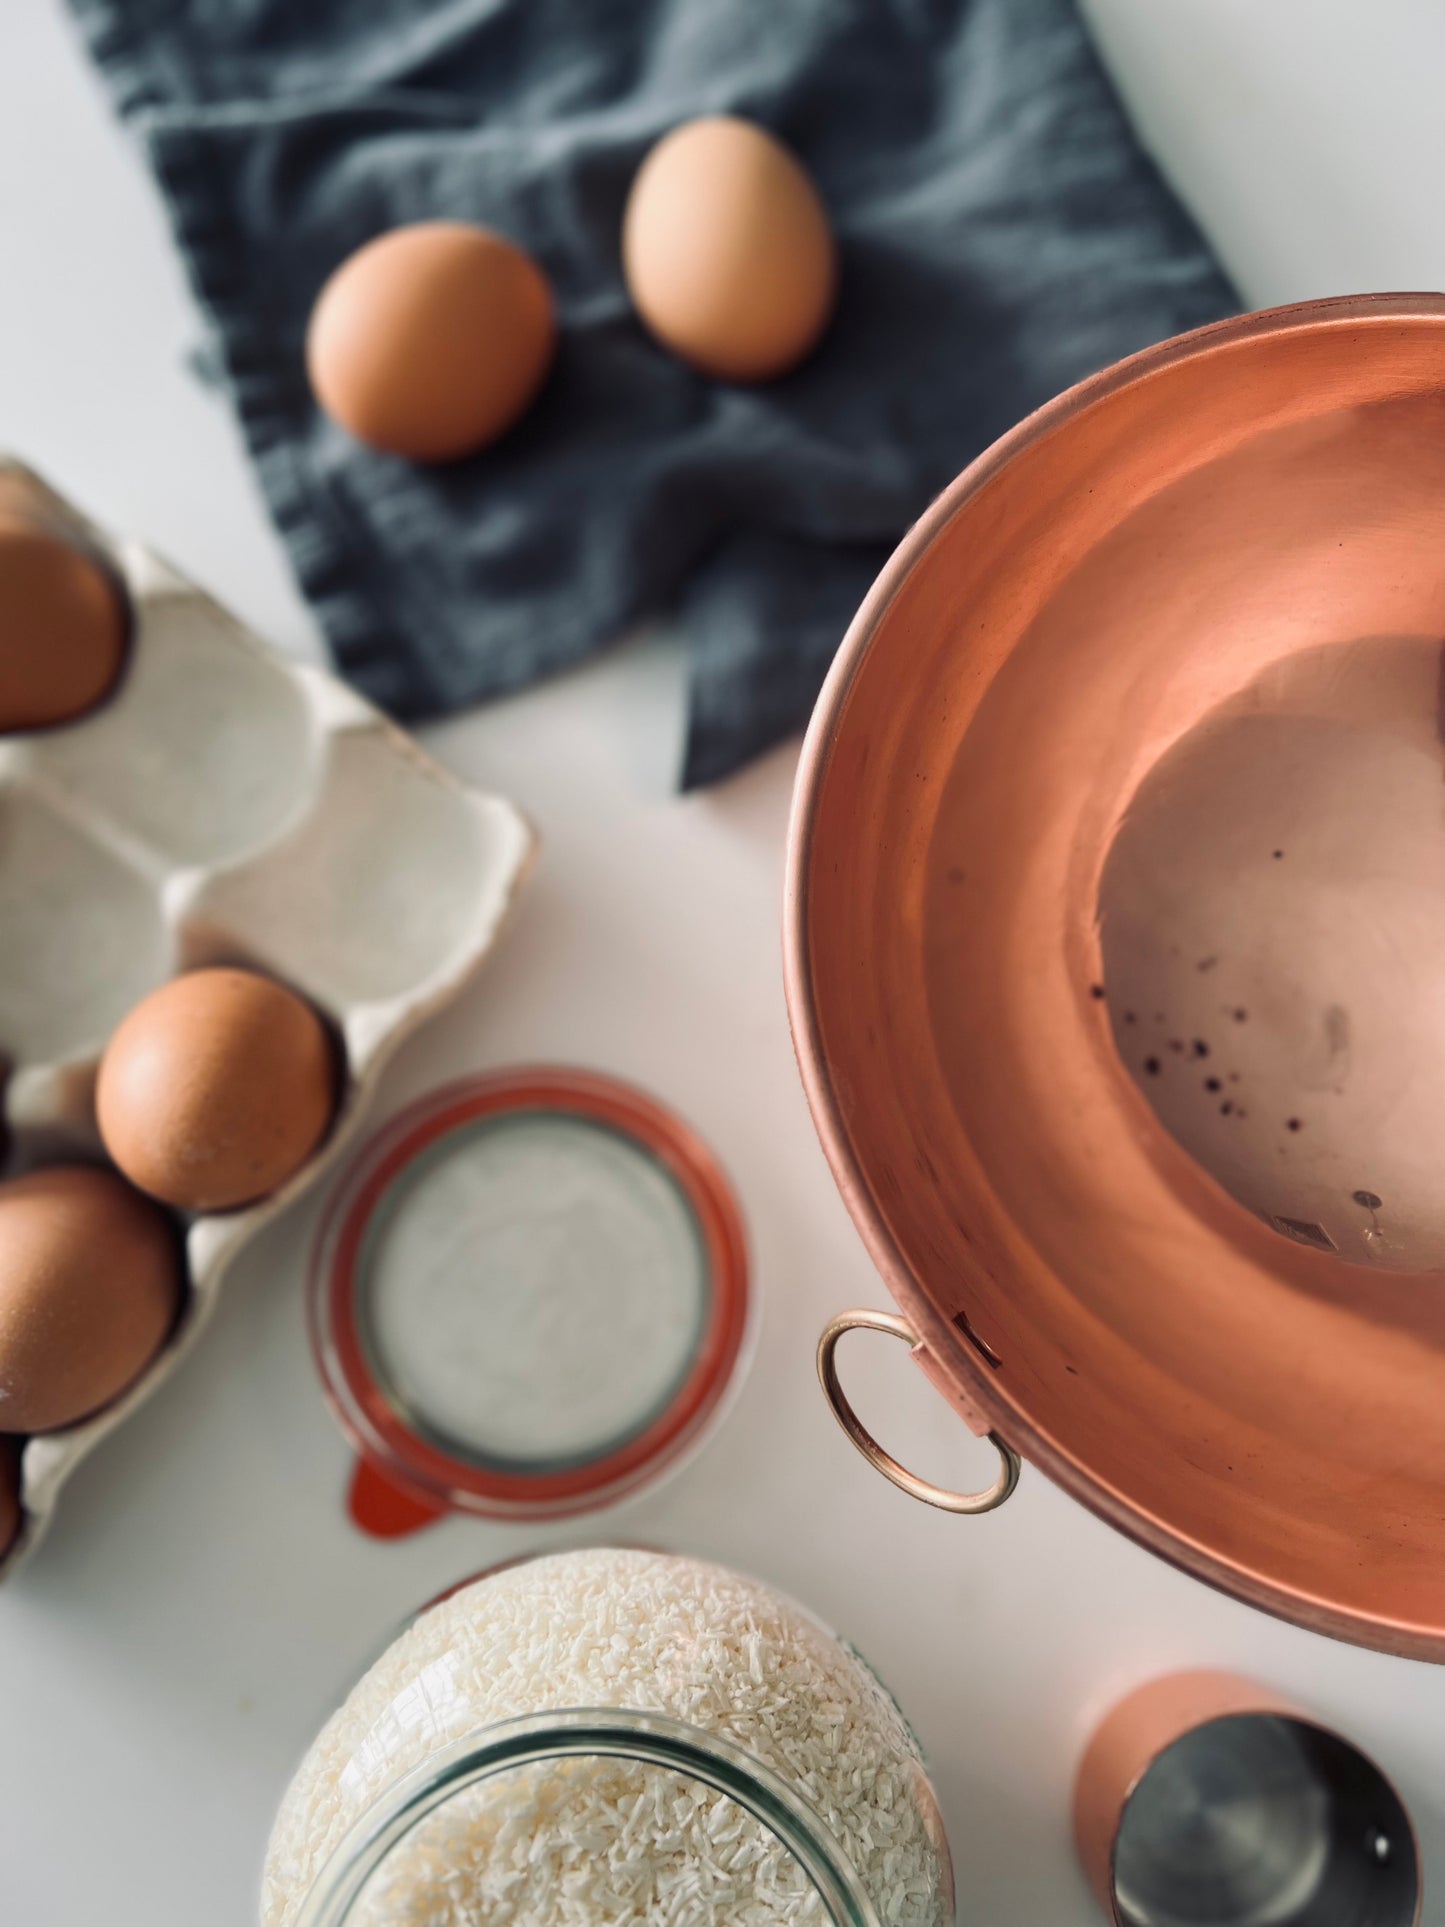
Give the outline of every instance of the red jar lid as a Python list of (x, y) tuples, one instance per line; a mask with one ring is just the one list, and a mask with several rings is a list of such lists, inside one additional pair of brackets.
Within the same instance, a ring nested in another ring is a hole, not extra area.
[(362, 1459), (351, 1493), (351, 1513), (369, 1531), (398, 1534), (452, 1509), (523, 1521), (596, 1510), (658, 1477), (696, 1443), (737, 1374), (751, 1320), (745, 1239), (733, 1192), (711, 1152), (682, 1121), (637, 1089), (588, 1072), (538, 1068), (482, 1077), (439, 1089), (398, 1116), (360, 1153), (335, 1193), (316, 1244), (310, 1302), (313, 1346), (330, 1405)]

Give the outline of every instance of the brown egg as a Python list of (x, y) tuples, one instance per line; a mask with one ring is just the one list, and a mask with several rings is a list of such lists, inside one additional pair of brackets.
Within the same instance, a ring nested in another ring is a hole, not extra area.
[(43, 1169), (0, 1185), (0, 1426), (15, 1432), (42, 1432), (67, 1426), (104, 1408), (133, 1383), (161, 1349), (174, 1322), (182, 1292), (181, 1252), (175, 1228), (162, 1212), (109, 1171), (75, 1166)]
[(322, 408), (353, 435), (379, 449), (419, 461), (441, 462), (465, 455), (493, 442), (526, 411), (540, 388), (555, 354), (556, 328), (550, 287), (538, 264), (522, 250), (491, 230), (460, 222), (434, 221), (402, 227), (381, 235), (347, 259), (325, 284), (310, 317), (306, 354), (312, 388)]
[(106, 1149), (126, 1176), (141, 1189), (177, 1207), (195, 1211), (221, 1211), (256, 1201), (278, 1188), (306, 1162), (328, 1130), (334, 1108), (336, 1078), (331, 1040), (311, 1006), (280, 984), (246, 970), (219, 968), (194, 971), (169, 981), (132, 1010), (114, 1033), (102, 1058), (97, 1085), (97, 1117)]
[(0, 1561), (8, 1554), (19, 1535), (23, 1520), (21, 1497), (21, 1456), (24, 1442), (17, 1438), (0, 1438)]
[(629, 291), (641, 319), (667, 348), (705, 373), (743, 383), (771, 379), (793, 367), (812, 349), (831, 315), (837, 284), (836, 252), (827, 216), (815, 187), (794, 156), (767, 131), (742, 119), (722, 116), (696, 120), (674, 130), (651, 150), (634, 180), (623, 220), (623, 264)]
[(0, 510), (0, 732), (46, 728), (73, 720), (99, 704), (116, 684), (124, 660), (128, 628), (126, 607), (120, 589), (100, 563), (82, 548), (28, 519)]

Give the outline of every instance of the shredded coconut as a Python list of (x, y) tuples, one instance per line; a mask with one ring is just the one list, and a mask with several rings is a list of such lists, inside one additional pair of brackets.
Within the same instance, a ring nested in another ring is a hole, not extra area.
[[(915, 1741), (895, 1704), (866, 1667), (796, 1606), (756, 1582), (697, 1560), (606, 1548), (548, 1556), (488, 1576), (424, 1614), (378, 1661), (319, 1735), (284, 1800), (271, 1839), (263, 1885), (263, 1927), (289, 1927), (336, 1844), (386, 1786), (446, 1744), (518, 1715), (577, 1707), (625, 1707), (670, 1715), (730, 1739), (797, 1786), (820, 1814), (865, 1882), (887, 1927), (938, 1927), (952, 1917), (951, 1880), (940, 1822)], [(821, 1903), (787, 1849), (734, 1801), (680, 1774), (634, 1761), (587, 1757), (521, 1768), (453, 1797), (411, 1833), (372, 1879), (354, 1917), (357, 1927), (779, 1927), (825, 1920)]]

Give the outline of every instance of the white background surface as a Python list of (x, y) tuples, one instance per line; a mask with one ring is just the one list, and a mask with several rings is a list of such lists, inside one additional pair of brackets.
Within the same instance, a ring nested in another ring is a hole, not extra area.
[[(1072, 1860), (1067, 1821), (1070, 1775), (1091, 1719), (1132, 1682), (1175, 1664), (1220, 1663), (1255, 1672), (1340, 1723), (1396, 1777), (1424, 1840), (1427, 1922), (1445, 1922), (1445, 1673), (1328, 1644), (1218, 1598), (1131, 1547), (1029, 1471), (1007, 1509), (978, 1522), (929, 1513), (883, 1484), (846, 1446), (815, 1391), (810, 1355), (820, 1324), (844, 1304), (885, 1302), (818, 1152), (790, 1057), (777, 961), (781, 851), (794, 751), (781, 751), (715, 794), (679, 802), (669, 792), (681, 725), (681, 662), (663, 636), (565, 681), (426, 733), (429, 746), (466, 778), (514, 795), (541, 825), (545, 858), (502, 952), (473, 994), (403, 1053), (383, 1089), (377, 1117), (446, 1075), (534, 1057), (597, 1065), (647, 1084), (701, 1127), (732, 1171), (748, 1214), (765, 1305), (762, 1350), (730, 1423), (680, 1479), (592, 1529), (716, 1555), (781, 1583), (853, 1636), (892, 1683), (931, 1751), (958, 1867), (961, 1919), (994, 1927), (1082, 1927), (1095, 1916)], [(447, 1583), (513, 1549), (580, 1536), (450, 1522), (400, 1544), (365, 1541), (343, 1519), (347, 1455), (322, 1406), (304, 1342), (301, 1279), (315, 1209), (303, 1207), (252, 1249), (197, 1357), (75, 1478), (42, 1554), (0, 1597), (0, 1922), (12, 1927), (250, 1927), (265, 1831), (287, 1777), (317, 1725), (402, 1615)], [(148, 539), (286, 649), (317, 649), (223, 405), (186, 372), (197, 330), (150, 182), (118, 132), (56, 0), (5, 0), (0, 10), (0, 439), (103, 520)], [(1429, 0), (1089, 0), (1088, 9), (1138, 119), (1254, 305), (1345, 291), (1445, 285), (1445, 8)], [(921, 1470), (977, 1483), (993, 1466), (891, 1344), (853, 1339), (847, 1374), (873, 1427)]]

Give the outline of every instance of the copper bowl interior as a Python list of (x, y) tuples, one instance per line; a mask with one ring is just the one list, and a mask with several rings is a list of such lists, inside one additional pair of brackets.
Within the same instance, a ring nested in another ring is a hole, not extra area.
[[(1203, 955), (1171, 959), (1156, 916), (1122, 917), (1105, 987), (1100, 888), (1116, 837), (1152, 770), (1207, 719), (1250, 709), (1261, 687), (1306, 710), (1318, 662), (1356, 664), (1345, 709), (1370, 686), (1369, 648), (1405, 665), (1398, 683), (1427, 757), (1440, 738), (1435, 693), (1445, 616), (1445, 300), (1373, 296), (1240, 319), (1156, 349), (1060, 398), (969, 469), (904, 542), (845, 640), (805, 749), (792, 835), (788, 951), (790, 1002), (805, 1084), (840, 1184), (885, 1278), (960, 1400), (1077, 1495), (1159, 1552), (1256, 1603), (1338, 1635), (1403, 1652), (1445, 1658), (1445, 1290), (1431, 1196), (1413, 1169), (1412, 1235), (1373, 1264), (1368, 1207), (1342, 1202), (1339, 1236), (1300, 1243), (1275, 1225), (1296, 1189), (1387, 1191), (1379, 1166), (1419, 1164), (1419, 1132), (1390, 1148), (1390, 1096), (1331, 1140), (1321, 1086), (1313, 1144), (1289, 1142), (1290, 1023), (1332, 998), (1370, 1059), (1366, 981), (1331, 987), (1328, 963), (1357, 913), (1350, 889), (1317, 899), (1289, 948), (1263, 897), (1251, 933), (1230, 927), (1229, 836), (1215, 849), (1205, 783), (1199, 863), (1213, 880), (1211, 948), (1253, 947), (1256, 1047), (1285, 1080), (1259, 1108), (1256, 1150), (1229, 1157), (1145, 1095), (1144, 1053), (1129, 1054), (1124, 998), (1152, 999), (1160, 971), (1197, 970)], [(1400, 966), (1387, 929), (1383, 946), (1349, 953), (1389, 1018), (1382, 1052), (1414, 1036), (1424, 1074), (1434, 1067), (1445, 953)], [(1392, 847), (1392, 800), (1365, 759), (1355, 779), (1346, 729), (1335, 809), (1365, 813), (1379, 848)], [(1188, 814), (1164, 836), (1168, 863), (1190, 869)], [(1214, 1051), (1237, 1043), (1221, 977)], [(1445, 1077), (1424, 1077), (1422, 1103), (1445, 1105)], [(1418, 875), (1427, 895), (1445, 885), (1445, 865)]]

